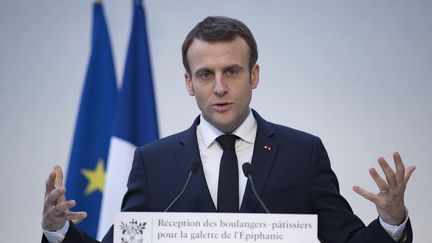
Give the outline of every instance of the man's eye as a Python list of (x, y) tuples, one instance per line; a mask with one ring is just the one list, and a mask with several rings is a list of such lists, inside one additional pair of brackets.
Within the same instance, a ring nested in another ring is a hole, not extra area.
[(227, 75), (231, 77), (234, 76), (236, 76), (238, 74), (238, 70), (236, 69), (230, 69), (228, 70), (227, 71)]
[(211, 78), (212, 76), (213, 75), (209, 72), (202, 72), (204, 73), (200, 73), (198, 76), (202, 79), (206, 79), (207, 80)]

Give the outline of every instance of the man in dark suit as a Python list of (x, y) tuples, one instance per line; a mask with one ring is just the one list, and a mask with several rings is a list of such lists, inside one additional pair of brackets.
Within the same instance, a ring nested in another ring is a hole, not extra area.
[[(404, 202), (404, 194), (407, 183), (415, 167), (405, 168), (398, 153), (394, 153), (395, 172), (382, 157), (378, 161), (386, 176), (386, 181), (373, 169), (369, 171), (380, 191), (376, 194), (354, 186), (355, 191), (375, 204), (380, 217), (367, 226), (354, 214), (345, 199), (340, 195), (336, 177), (331, 169), (329, 159), (320, 139), (312, 135), (266, 121), (249, 107), (253, 91), (259, 84), (259, 67), (256, 63), (258, 55), (256, 43), (249, 29), (240, 21), (224, 17), (208, 17), (201, 22), (187, 35), (182, 47), (186, 89), (195, 98), (201, 114), (189, 129), (137, 149), (128, 183), (128, 190), (122, 202), (122, 211), (163, 211), (180, 190), (186, 179), (191, 162), (199, 160), (200, 166), (197, 174), (192, 177), (191, 184), (184, 194), (170, 210), (182, 212), (215, 212), (222, 211), (256, 213), (265, 212), (253, 195), (250, 186), (241, 171), (242, 163), (251, 161), (258, 192), (272, 213), (291, 213), (318, 214), (318, 237), (323, 242), (412, 242), (412, 232)], [(47, 180), (42, 226), (44, 230), (43, 242), (96, 242), (82, 233), (68, 220), (85, 218), (86, 212), (68, 212), (76, 203), (72, 200), (67, 201), (64, 195), (65, 189), (62, 185), (62, 171), (56, 166)], [(235, 160), (234, 173), (226, 168), (224, 158), (226, 151), (223, 138), (232, 139)], [(112, 243), (112, 227), (103, 241)]]

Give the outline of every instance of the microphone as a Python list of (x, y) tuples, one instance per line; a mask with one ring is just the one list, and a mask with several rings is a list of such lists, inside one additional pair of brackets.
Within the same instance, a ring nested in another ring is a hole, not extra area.
[(258, 194), (254, 185), (253, 180), (253, 175), (252, 177), (253, 171), (251, 165), (249, 162), (245, 162), (242, 166), (243, 174), (244, 172), (245, 177), (247, 177), (252, 189), (255, 196), (258, 201), (267, 214), (271, 212), (269, 210)]
[(181, 191), (168, 206), (163, 212), (168, 212), (168, 211), (178, 200), (183, 194), (189, 184), (191, 178), (198, 170), (200, 166), (200, 164), (198, 160), (193, 160), (191, 164), (190, 164), (188, 176), (186, 181)]

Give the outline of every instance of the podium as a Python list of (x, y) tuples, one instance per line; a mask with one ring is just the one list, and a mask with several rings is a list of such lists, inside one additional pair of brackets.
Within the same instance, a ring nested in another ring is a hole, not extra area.
[(114, 243), (190, 243), (194, 242), (201, 243), (222, 243), (226, 242), (235, 243), (287, 243), (291, 242), (296, 243), (315, 243), (319, 242), (317, 236), (317, 215), (301, 214), (261, 214), (239, 213), (186, 213), (174, 212), (170, 213), (154, 212), (123, 212), (116, 215), (114, 230)]

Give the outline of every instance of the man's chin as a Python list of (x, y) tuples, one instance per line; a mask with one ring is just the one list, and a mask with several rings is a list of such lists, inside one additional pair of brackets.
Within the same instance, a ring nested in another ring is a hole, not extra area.
[(237, 124), (233, 122), (228, 123), (225, 121), (226, 122), (217, 123), (217, 126), (215, 126), (217, 129), (225, 133), (231, 133), (237, 128), (239, 124)]

